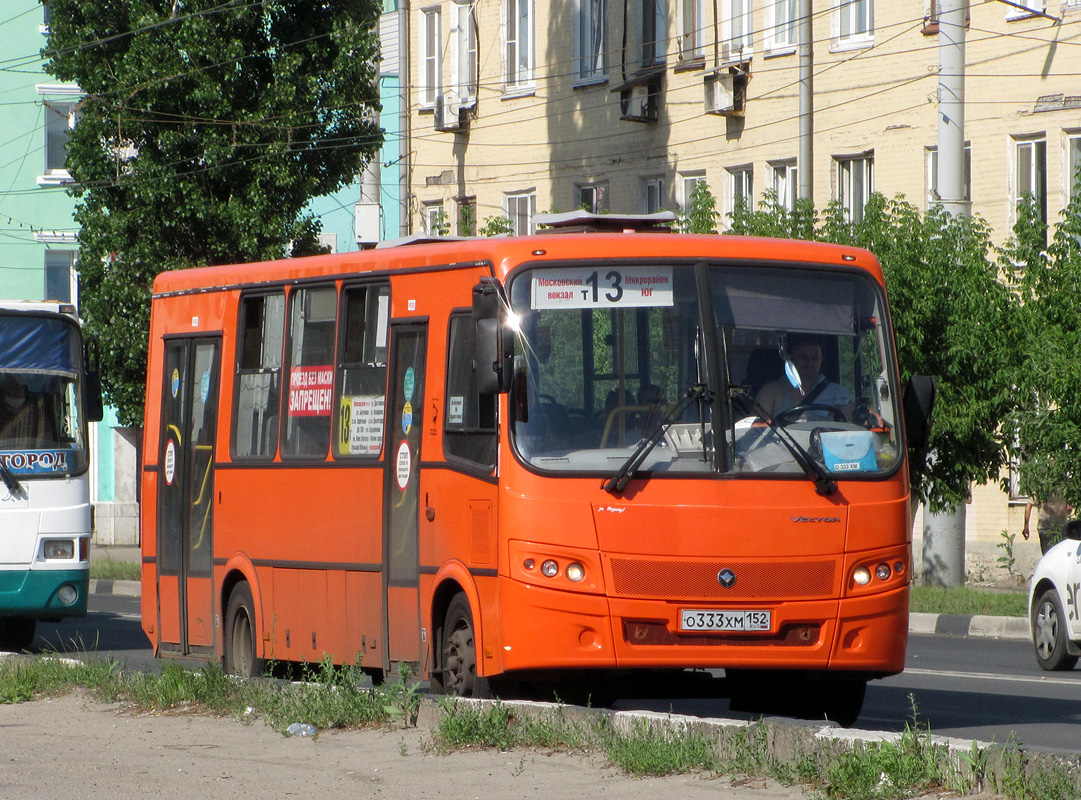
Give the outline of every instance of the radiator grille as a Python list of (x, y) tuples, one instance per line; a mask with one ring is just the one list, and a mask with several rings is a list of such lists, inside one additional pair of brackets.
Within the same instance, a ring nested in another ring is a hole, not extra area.
[[(635, 597), (733, 599), (778, 600), (802, 598), (821, 598), (835, 595), (837, 563), (831, 559), (796, 562), (703, 562), (669, 561), (627, 558), (612, 558), (611, 565), (614, 592), (619, 595)], [(725, 567), (736, 574), (736, 583), (729, 588), (721, 587), (717, 575)]]

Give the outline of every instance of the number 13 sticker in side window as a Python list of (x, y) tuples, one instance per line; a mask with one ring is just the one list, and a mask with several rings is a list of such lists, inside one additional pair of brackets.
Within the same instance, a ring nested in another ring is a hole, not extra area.
[(619, 307), (651, 307), (672, 306), (674, 301), (672, 267), (608, 267), (598, 266), (534, 270), (531, 274), (532, 308), (537, 309), (569, 309)]

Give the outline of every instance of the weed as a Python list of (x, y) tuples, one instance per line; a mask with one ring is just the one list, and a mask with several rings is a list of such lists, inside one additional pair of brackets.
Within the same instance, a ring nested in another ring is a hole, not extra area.
[(1016, 560), (1014, 546), (1016, 535), (1005, 529), (1001, 533), (1002, 541), (997, 544), (996, 548), (1004, 551), (997, 558), (997, 563), (1006, 570), (1008, 574), (1012, 579), (1015, 575)]
[(719, 772), (720, 762), (715, 743), (701, 734), (682, 727), (655, 726), (644, 720), (636, 720), (628, 730), (622, 731), (611, 726), (604, 741), (604, 751), (611, 762), (626, 772), (636, 776), (662, 776), (690, 772)]
[(519, 743), (519, 732), (514, 723), (514, 715), (508, 707), (498, 702), (486, 708), (460, 702), (452, 698), (440, 698), (443, 713), (440, 723), (433, 736), (433, 741), (437, 748), (444, 751), (475, 745), (507, 750)]
[(383, 687), (383, 694), (385, 699), (384, 710), (391, 718), (400, 718), (406, 727), (415, 727), (418, 719), (422, 696), (419, 682), (414, 680), (410, 668), (403, 662), (399, 662), (399, 675), (396, 681)]

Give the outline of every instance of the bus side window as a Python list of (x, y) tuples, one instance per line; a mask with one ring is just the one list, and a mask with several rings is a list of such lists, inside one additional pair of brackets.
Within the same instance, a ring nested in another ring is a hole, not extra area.
[(387, 337), (389, 321), (389, 286), (367, 286), (345, 287), (342, 293), (337, 374), (335, 412), (335, 458), (358, 457), (379, 458), (382, 449), (387, 375)]
[(277, 448), (281, 385), (282, 350), (284, 327), (284, 294), (245, 296), (241, 302), (241, 327), (238, 353), (236, 398), (233, 418), (235, 426), (233, 447), (235, 456), (254, 456), (273, 457)]
[(496, 432), (495, 395), (481, 395), (473, 362), (475, 329), (471, 312), (455, 313), (451, 318), (448, 335), (448, 353), (446, 375), (446, 405), (444, 411), (444, 452), (447, 457), (460, 459), (482, 466), (488, 473), (495, 467), (497, 444)]
[(288, 399), (282, 448), (282, 457), (326, 457), (329, 448), (332, 408), (337, 291), (334, 286), (297, 289), (290, 294), (288, 341)]

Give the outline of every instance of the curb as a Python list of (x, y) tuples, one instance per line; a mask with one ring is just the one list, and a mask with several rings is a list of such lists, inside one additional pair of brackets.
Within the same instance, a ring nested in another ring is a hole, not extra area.
[[(1023, 617), (1012, 617), (918, 613), (910, 613), (909, 632), (916, 634), (941, 634), (979, 638), (995, 638), (1013, 640), (1027, 640), (1031, 637), (1028, 620)], [(96, 594), (141, 598), (141, 582), (135, 581), (97, 579), (90, 581), (90, 593)]]

